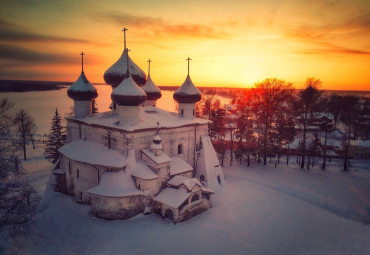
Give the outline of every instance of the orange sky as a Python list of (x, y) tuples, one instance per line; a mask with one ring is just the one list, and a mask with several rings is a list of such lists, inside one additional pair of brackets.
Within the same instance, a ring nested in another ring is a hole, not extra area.
[(5, 0), (0, 7), (0, 79), (21, 79), (75, 81), (80, 74), (80, 51), (86, 52), (84, 72), (91, 82), (103, 82), (103, 74), (121, 55), (123, 48), (123, 37), (122, 28), (127, 26), (127, 46), (131, 51), (129, 56), (147, 73), (147, 59), (152, 59), (151, 75), (156, 85), (182, 85), (187, 73), (187, 57), (193, 58), (190, 64), (190, 72), (193, 82), (198, 86), (218, 86), (249, 87), (256, 82), (271, 77), (276, 77), (293, 83), (294, 87), (301, 88), (307, 76), (322, 79), (322, 89), (370, 90), (370, 6), (368, 0), (312, 1), (281, 1), (275, 0), (253, 1), (168, 1), (109, 1), (109, 5), (101, 1), (41, 1), (30, 1)]

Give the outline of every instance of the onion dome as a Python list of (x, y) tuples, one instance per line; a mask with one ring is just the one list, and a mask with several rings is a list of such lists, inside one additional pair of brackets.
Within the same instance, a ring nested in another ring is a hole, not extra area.
[(159, 99), (162, 95), (160, 89), (155, 85), (150, 76), (150, 63), (152, 62), (150, 59), (148, 60), (149, 64), (148, 75), (147, 80), (145, 84), (142, 88), (145, 92), (147, 95), (147, 100), (155, 100)]
[(131, 76), (128, 72), (125, 77), (122, 81), (113, 91), (111, 95), (111, 98), (113, 102), (119, 105), (128, 106), (137, 106), (143, 103), (146, 99), (146, 95), (144, 91), (137, 85)]
[(162, 144), (161, 143), (161, 139), (159, 135), (156, 135), (155, 137), (154, 135), (153, 142), (151, 145), (151, 149), (158, 150), (162, 150), (163, 148)]
[(189, 75), (188, 75), (186, 79), (182, 85), (174, 92), (173, 97), (174, 99), (180, 103), (195, 103), (201, 100), (201, 93), (198, 88), (196, 88), (191, 79)]
[(121, 83), (125, 76), (127, 72), (127, 62), (129, 66), (129, 71), (131, 75), (133, 80), (135, 81), (137, 85), (142, 86), (146, 83), (146, 75), (144, 71), (132, 61), (128, 54), (128, 49), (125, 49), (122, 54), (120, 58), (108, 69), (106, 71), (104, 74), (104, 78), (105, 82), (113, 87), (116, 87)]
[(98, 95), (96, 88), (88, 81), (84, 73), (83, 68), (83, 57), (84, 53), (83, 52), (81, 53), (82, 59), (82, 70), (80, 75), (76, 82), (71, 85), (67, 90), (67, 94), (70, 98), (74, 100), (85, 101), (90, 101), (96, 98)]

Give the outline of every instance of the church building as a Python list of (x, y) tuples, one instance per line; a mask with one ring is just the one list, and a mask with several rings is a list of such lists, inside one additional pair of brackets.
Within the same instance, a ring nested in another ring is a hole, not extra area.
[(208, 135), (208, 120), (195, 118), (195, 103), (201, 99), (201, 94), (190, 78), (188, 57), (188, 71), (184, 83), (174, 92), (173, 97), (178, 103), (178, 113), (170, 112), (156, 107), (156, 102), (161, 96), (161, 92), (150, 76), (150, 59), (148, 77), (130, 58), (125, 39), (124, 49), (121, 56), (104, 74), (104, 81), (112, 87), (111, 99), (112, 103), (112, 110), (92, 114), (92, 100), (98, 96), (96, 88), (89, 82), (84, 73), (82, 52), (82, 70), (78, 79), (67, 91), (68, 96), (74, 100), (74, 112), (72, 116), (67, 117), (67, 144), (60, 148), (61, 157), (53, 171), (57, 179), (56, 190), (74, 196), (77, 202), (89, 204), (93, 215), (105, 219), (128, 219), (138, 214), (154, 212), (177, 223), (188, 219), (212, 207), (211, 197), (224, 184), (224, 176), (215, 151)]

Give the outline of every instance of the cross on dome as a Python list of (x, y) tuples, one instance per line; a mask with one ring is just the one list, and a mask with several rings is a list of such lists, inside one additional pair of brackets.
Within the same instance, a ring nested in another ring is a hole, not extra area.
[(126, 49), (126, 31), (128, 30), (125, 26), (123, 30), (122, 30), (124, 33), (124, 49)]
[(83, 70), (83, 56), (85, 55), (82, 51), (81, 54), (80, 54), (82, 58), (82, 72)]
[(150, 76), (150, 63), (153, 62), (149, 59), (147, 62), (149, 63), (148, 72), (148, 76)]
[(160, 129), (160, 125), (159, 121), (156, 123), (157, 127), (157, 133), (156, 134), (158, 135)]
[(189, 68), (190, 60), (193, 60), (189, 58), (191, 57), (189, 57), (186, 59), (188, 62), (188, 77), (189, 75)]

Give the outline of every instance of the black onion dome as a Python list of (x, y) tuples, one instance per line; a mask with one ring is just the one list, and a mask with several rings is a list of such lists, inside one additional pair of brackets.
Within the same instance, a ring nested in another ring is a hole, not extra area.
[(201, 92), (196, 88), (191, 79), (189, 75), (188, 75), (186, 79), (182, 85), (174, 92), (173, 97), (174, 99), (180, 103), (195, 103), (201, 100)]
[(155, 100), (159, 99), (162, 95), (160, 90), (154, 83), (149, 75), (145, 84), (142, 88), (144, 90), (147, 95), (147, 100)]
[(154, 136), (153, 141), (154, 144), (160, 144), (161, 142), (161, 137), (159, 135), (155, 135), (157, 136)]
[(145, 92), (138, 86), (130, 75), (126, 75), (126, 76), (123, 80), (113, 91), (111, 95), (111, 98), (113, 102), (119, 105), (128, 106), (137, 106), (145, 102), (146, 98), (147, 97)]
[[(127, 49), (125, 49), (122, 54), (120, 58), (108, 69), (106, 71), (104, 74), (104, 78), (105, 82), (113, 87), (117, 87), (123, 80), (127, 72), (127, 61), (129, 64), (129, 72), (132, 78), (136, 83), (137, 85), (142, 86), (146, 83), (146, 75), (144, 71), (132, 61), (133, 60), (129, 57)], [(128, 57), (128, 62), (127, 60)]]
[(98, 95), (96, 88), (88, 81), (83, 71), (82, 71), (78, 79), (69, 87), (67, 91), (67, 95), (74, 100), (85, 101), (90, 101), (96, 98)]

